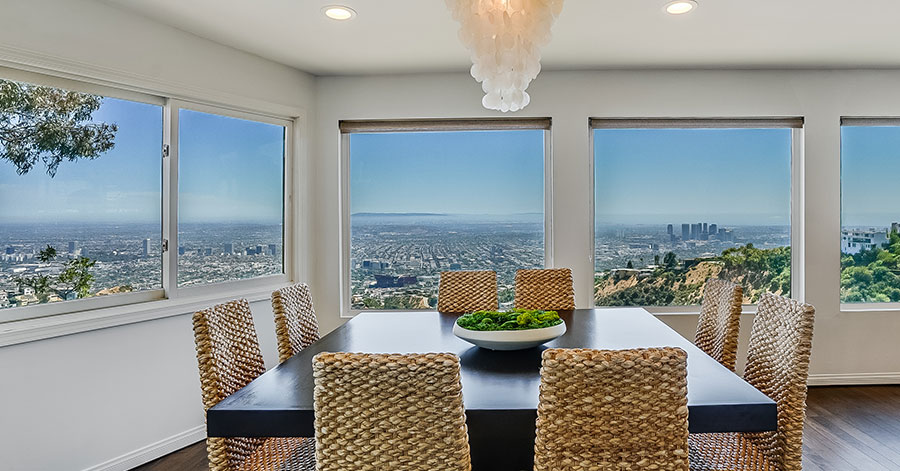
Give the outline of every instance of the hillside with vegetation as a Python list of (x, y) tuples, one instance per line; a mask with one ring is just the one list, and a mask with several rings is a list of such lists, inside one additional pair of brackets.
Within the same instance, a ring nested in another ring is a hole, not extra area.
[(849, 303), (862, 302), (900, 302), (900, 235), (896, 232), (892, 232), (889, 237), (888, 242), (883, 248), (879, 247), (853, 255), (841, 254), (841, 301)]
[(695, 305), (700, 303), (704, 281), (713, 276), (730, 280), (744, 286), (744, 303), (755, 303), (762, 293), (767, 291), (789, 296), (791, 283), (790, 274), (791, 258), (790, 247), (781, 247), (770, 249), (757, 249), (751, 243), (743, 246), (726, 249), (721, 255), (702, 259), (678, 260), (676, 255), (669, 251), (661, 261), (644, 269), (631, 269), (611, 270), (595, 276), (595, 304), (602, 306), (630, 306)]

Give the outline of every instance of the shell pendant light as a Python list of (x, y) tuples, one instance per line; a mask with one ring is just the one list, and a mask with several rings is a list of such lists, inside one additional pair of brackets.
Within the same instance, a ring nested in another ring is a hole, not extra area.
[(540, 71), (540, 48), (548, 43), (551, 37), (551, 28), (563, 5), (563, 0), (445, 0), (455, 19), (461, 24), (459, 38), (471, 52), (472, 61), (471, 74), (481, 84), (485, 95), (481, 102), (485, 108), (504, 112), (521, 110), (531, 101), (526, 89)]

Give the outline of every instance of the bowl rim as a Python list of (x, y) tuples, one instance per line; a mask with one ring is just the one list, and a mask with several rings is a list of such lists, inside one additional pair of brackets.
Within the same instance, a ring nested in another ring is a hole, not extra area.
[(481, 340), (499, 342), (509, 342), (534, 341), (541, 340), (548, 341), (559, 337), (566, 333), (567, 329), (565, 321), (561, 322), (563, 323), (548, 327), (535, 329), (513, 330), (479, 331), (467, 329), (454, 323), (453, 334), (464, 340)]
[(561, 325), (565, 325), (565, 320), (559, 319), (563, 322), (551, 326), (539, 328), (525, 329), (511, 329), (489, 330), (479, 330), (469, 329), (465, 327), (460, 325), (454, 321), (454, 326), (458, 328), (468, 332), (489, 333), (507, 333), (530, 332), (537, 332), (544, 331), (550, 329), (556, 329)]

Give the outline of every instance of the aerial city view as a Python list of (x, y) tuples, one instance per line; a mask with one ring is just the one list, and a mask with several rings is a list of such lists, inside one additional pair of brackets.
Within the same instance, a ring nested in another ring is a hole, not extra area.
[(495, 270), (498, 275), (498, 286), (501, 305), (510, 306), (513, 299), (513, 283), (516, 269), (535, 268), (544, 266), (544, 243), (543, 214), (536, 214), (489, 218), (463, 215), (435, 214), (369, 214), (351, 215), (351, 305), (353, 309), (432, 309), (436, 307), (440, 272), (450, 270)]
[[(0, 225), (0, 245), (3, 251), (0, 255), (0, 307), (13, 307), (87, 297), (78, 295), (77, 285), (78, 277), (69, 282), (55, 282), (63, 273), (72, 272), (72, 265), (81, 259), (89, 262), (87, 295), (94, 296), (162, 288), (162, 260), (160, 246), (159, 226), (145, 225), (70, 224), (50, 225), (5, 225)], [(179, 247), (179, 286), (214, 283), (282, 273), (281, 225), (208, 224), (189, 227), (181, 233), (182, 243)], [(56, 250), (56, 256), (49, 260), (40, 260), (41, 254), (48, 246)], [(31, 285), (48, 276), (49, 289)]]
[[(0, 133), (0, 271), (0, 309), (162, 288), (162, 111), (160, 106), (9, 81), (0, 79), (0, 128), (14, 127), (16, 132)], [(178, 254), (177, 284), (181, 287), (222, 282), (283, 273), (283, 191), (284, 127), (183, 109), (179, 111), (180, 131), (178, 237), (168, 248)], [(46, 128), (69, 132), (46, 134)]]

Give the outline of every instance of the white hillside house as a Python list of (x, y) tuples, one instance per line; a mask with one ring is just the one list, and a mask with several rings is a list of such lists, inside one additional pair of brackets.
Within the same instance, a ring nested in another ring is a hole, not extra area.
[(887, 232), (873, 229), (867, 230), (841, 230), (841, 252), (844, 254), (854, 255), (866, 250), (870, 250), (876, 247), (881, 247), (888, 242)]

